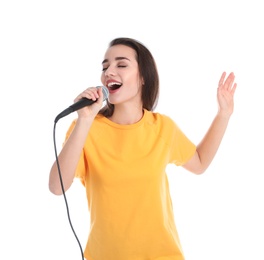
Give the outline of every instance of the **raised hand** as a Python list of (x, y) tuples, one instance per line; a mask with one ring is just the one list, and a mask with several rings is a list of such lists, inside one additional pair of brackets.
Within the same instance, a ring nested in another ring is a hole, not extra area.
[(232, 72), (230, 73), (226, 79), (225, 80), (226, 74), (224, 71), (219, 81), (217, 92), (217, 96), (219, 109), (218, 113), (224, 116), (230, 117), (233, 112), (234, 108), (234, 94), (238, 83), (234, 83), (235, 77), (234, 73)]

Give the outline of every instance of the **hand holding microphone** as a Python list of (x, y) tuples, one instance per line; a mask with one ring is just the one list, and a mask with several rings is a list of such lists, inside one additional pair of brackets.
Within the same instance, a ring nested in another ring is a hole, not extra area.
[(79, 100), (64, 110), (59, 114), (57, 115), (55, 119), (55, 123), (60, 119), (63, 117), (67, 116), (69, 114), (87, 106), (89, 106), (100, 100), (100, 95), (99, 97), (100, 91), (100, 89), (103, 95), (103, 99), (102, 102), (106, 100), (108, 98), (109, 94), (109, 93), (108, 89), (104, 86), (98, 86), (95, 88), (89, 88), (86, 90), (81, 94), (82, 98), (80, 99), (78, 99), (79, 95), (75, 100)]

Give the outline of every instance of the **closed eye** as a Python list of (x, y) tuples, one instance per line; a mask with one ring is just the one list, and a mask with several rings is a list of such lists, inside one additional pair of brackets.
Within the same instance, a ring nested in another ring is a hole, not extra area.
[[(116, 67), (120, 68), (124, 68), (128, 66), (126, 65), (119, 65)], [(107, 67), (105, 67), (101, 70), (104, 71), (105, 71), (109, 68)]]

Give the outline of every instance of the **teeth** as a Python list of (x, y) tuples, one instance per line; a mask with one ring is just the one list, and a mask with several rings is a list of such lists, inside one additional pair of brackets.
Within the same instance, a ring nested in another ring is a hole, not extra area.
[(111, 82), (106, 86), (110, 87), (114, 85), (119, 85), (120, 87), (121, 83), (113, 82)]

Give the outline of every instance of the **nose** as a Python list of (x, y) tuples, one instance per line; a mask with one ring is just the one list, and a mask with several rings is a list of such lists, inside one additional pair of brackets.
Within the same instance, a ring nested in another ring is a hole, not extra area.
[(104, 75), (107, 77), (108, 75), (108, 77), (112, 76), (116, 74), (114, 67), (109, 65), (107, 69), (104, 71)]

